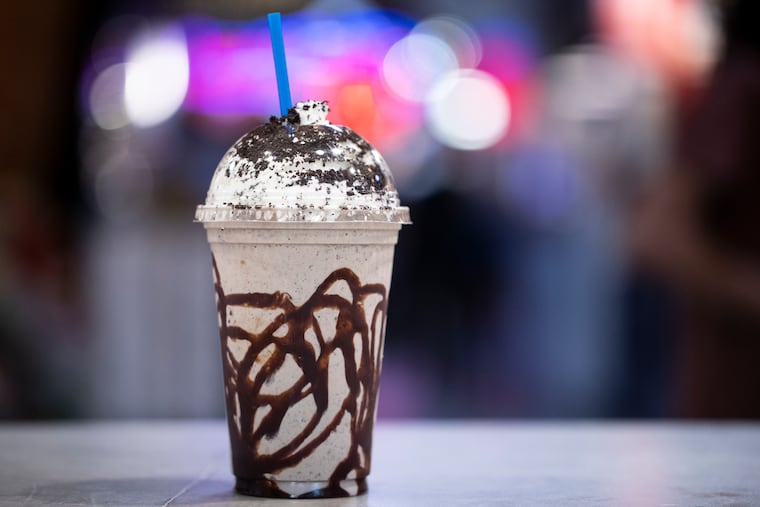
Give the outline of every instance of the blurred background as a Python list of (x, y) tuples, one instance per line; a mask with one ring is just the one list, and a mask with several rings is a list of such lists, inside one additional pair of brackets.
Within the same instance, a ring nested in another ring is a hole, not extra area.
[(760, 131), (758, 8), (747, 1), (687, 0), (434, 0), (127, 1), (7, 2), (0, 18), (2, 125), (0, 179), (0, 418), (214, 417), (223, 415), (222, 380), (209, 254), (203, 229), (191, 221), (218, 161), (235, 139), (279, 110), (265, 14), (281, 10), (293, 100), (329, 100), (331, 122), (349, 125), (379, 148), (390, 164), (403, 202), (411, 208), (414, 225), (403, 229), (397, 250), (379, 410), (380, 418), (425, 417), (760, 417), (760, 250), (757, 231), (760, 158), (749, 134)]

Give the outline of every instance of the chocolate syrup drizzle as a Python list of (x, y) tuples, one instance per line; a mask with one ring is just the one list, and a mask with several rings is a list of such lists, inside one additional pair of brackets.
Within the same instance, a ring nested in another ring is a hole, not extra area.
[[(279, 488), (272, 475), (298, 464), (315, 451), (332, 433), (347, 414), (350, 418), (350, 445), (347, 455), (338, 464), (330, 477), (326, 488), (302, 496), (329, 497), (350, 496), (340, 483), (354, 471), (361, 492), (367, 489), (363, 478), (369, 473), (373, 426), (380, 369), (378, 354), (382, 351), (387, 306), (386, 287), (381, 284), (362, 285), (357, 275), (348, 268), (341, 268), (331, 273), (317, 288), (312, 296), (300, 308), (294, 305), (289, 294), (280, 292), (224, 294), (215, 257), (213, 263), (216, 290), (228, 414), (234, 469), (240, 490), (240, 482), (256, 485), (243, 488), (245, 492), (282, 497), (292, 496)], [(276, 435), (289, 408), (308, 396), (312, 396), (317, 410), (291, 441), (271, 454), (259, 453), (259, 443)], [(345, 366), (345, 379), (349, 390), (338, 412), (319, 433), (315, 433), (329, 406), (329, 358), (336, 350), (341, 352)], [(228, 308), (235, 306), (280, 311), (261, 332), (255, 334), (227, 323)], [(292, 356), (304, 374), (288, 389), (276, 395), (260, 393), (261, 389), (283, 365), (288, 354)], [(338, 310), (334, 339), (327, 342), (315, 314), (322, 309)], [(242, 358), (237, 361), (227, 346), (228, 339), (248, 341), (250, 345)], [(328, 292), (337, 282), (345, 282), (350, 289), (351, 300)], [(368, 324), (364, 305), (366, 298), (374, 295), (380, 298)], [(269, 405), (271, 409), (254, 429), (254, 415), (257, 408)], [(305, 337), (308, 330), (312, 330), (319, 344), (319, 353)], [(354, 338), (357, 334), (361, 339), (361, 353), (357, 364)], [(262, 351), (274, 343), (274, 352), (266, 358), (258, 358)], [(265, 362), (251, 379), (256, 360)], [(234, 416), (237, 409), (236, 396), (239, 402), (239, 432)], [(273, 336), (284, 327), (288, 328), (286, 334)]]

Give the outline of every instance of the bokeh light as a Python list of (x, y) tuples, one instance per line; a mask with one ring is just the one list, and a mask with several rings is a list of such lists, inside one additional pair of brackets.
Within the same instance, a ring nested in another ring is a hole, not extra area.
[(447, 146), (465, 150), (483, 149), (494, 145), (506, 134), (510, 119), (510, 103), (505, 89), (494, 77), (487, 73), (475, 70), (453, 71), (439, 81), (428, 96), (426, 112), (427, 125), (436, 139)]
[(334, 107), (343, 113), (342, 117), (347, 119), (346, 123), (353, 125), (353, 129), (361, 135), (373, 137), (373, 133), (377, 110), (371, 87), (367, 84), (360, 83), (358, 84), (349, 84), (344, 86), (339, 89), (336, 102)]
[(178, 26), (171, 25), (155, 30), (150, 30), (138, 35), (128, 52), (126, 68), (125, 87), (125, 100), (127, 113), (131, 121), (139, 127), (148, 127), (156, 125), (168, 119), (181, 107), (187, 91), (189, 79), (189, 64), (187, 47), (184, 34)]
[(129, 124), (130, 120), (126, 112), (124, 96), (125, 64), (115, 64), (104, 69), (96, 76), (91, 85), (88, 98), (89, 110), (95, 124), (103, 130), (112, 130), (121, 128)]
[(460, 68), (476, 68), (482, 59), (482, 44), (476, 31), (467, 22), (452, 16), (434, 16), (423, 20), (417, 24), (413, 30), (412, 34), (428, 35), (438, 38), (448, 45), (455, 55)]
[(688, 83), (703, 76), (716, 57), (719, 39), (717, 23), (710, 10), (709, 0), (596, 0), (593, 5), (600, 31), (607, 42), (619, 48), (635, 61), (659, 71), (676, 83)]
[(388, 52), (383, 63), (382, 71), (385, 82), (391, 91), (403, 99), (415, 102), (421, 102), (444, 75), (458, 67), (457, 57), (453, 50), (443, 40), (436, 36), (420, 33), (412, 33), (394, 44)]

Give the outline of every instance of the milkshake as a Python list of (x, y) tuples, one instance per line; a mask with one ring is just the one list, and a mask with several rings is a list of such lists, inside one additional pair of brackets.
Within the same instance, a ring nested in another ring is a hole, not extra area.
[(386, 163), (376, 150), (350, 129), (328, 123), (325, 102), (300, 103), (284, 117), (276, 118), (242, 137), (225, 153), (212, 178), (205, 204), (197, 208), (196, 219), (205, 225), (211, 249), (223, 364), (226, 403), (236, 489), (245, 494), (290, 498), (349, 496), (364, 493), (369, 470), (394, 249), (401, 224), (409, 223), (409, 210), (401, 205)]

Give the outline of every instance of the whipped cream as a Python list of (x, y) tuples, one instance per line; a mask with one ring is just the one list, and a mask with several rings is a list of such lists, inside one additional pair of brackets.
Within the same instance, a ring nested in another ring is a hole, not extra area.
[(205, 204), (197, 208), (196, 219), (200, 221), (258, 220), (275, 221), (325, 221), (348, 220), (384, 221), (409, 223), (408, 208), (401, 206), (388, 165), (378, 151), (348, 127), (333, 125), (327, 120), (328, 107), (326, 102), (310, 101), (298, 104), (283, 118), (272, 117), (269, 123), (259, 127), (240, 138), (223, 156), (212, 178)]

